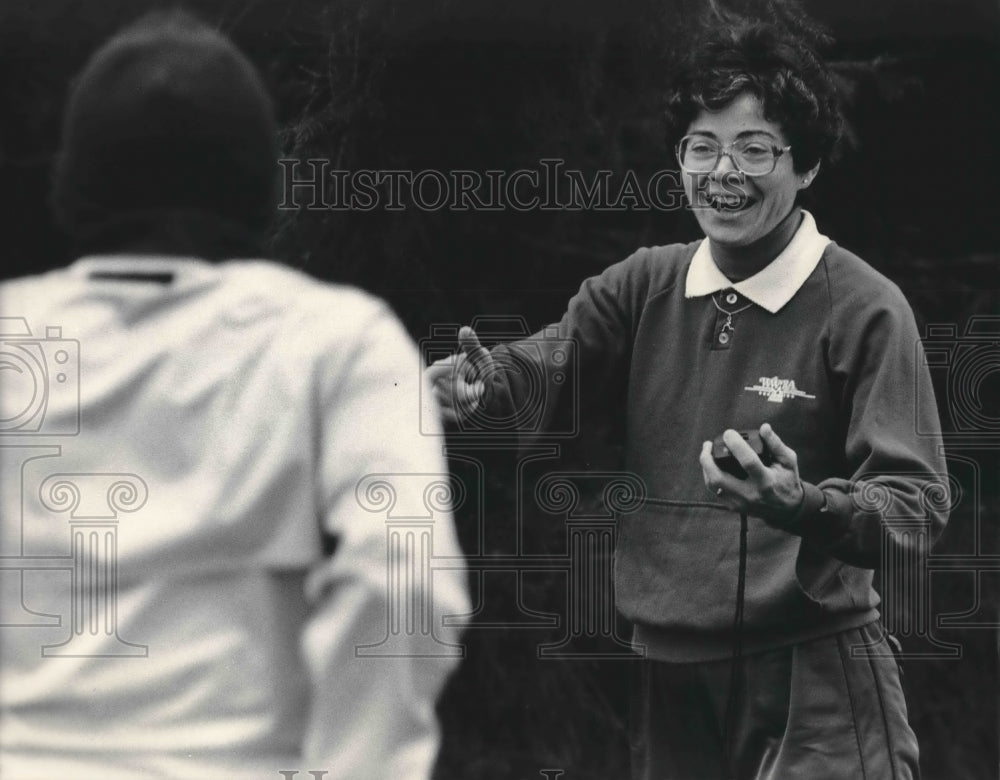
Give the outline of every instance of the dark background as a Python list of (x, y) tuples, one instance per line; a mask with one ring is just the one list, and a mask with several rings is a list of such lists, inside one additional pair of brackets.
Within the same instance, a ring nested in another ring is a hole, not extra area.
[[(232, 35), (263, 71), (278, 103), (285, 156), (329, 158), (337, 169), (535, 169), (542, 158), (563, 158), (570, 169), (635, 171), (641, 177), (674, 164), (661, 139), (658, 108), (664, 77), (690, 37), (690, 21), (701, 0), (446, 2), (271, 0), (232, 2), (206, 0), (185, 4)], [(919, 324), (952, 323), (962, 349), (976, 342), (963, 335), (971, 316), (999, 316), (1000, 222), (995, 198), (1000, 127), (1000, 9), (993, 0), (809, 1), (804, 8), (829, 27), (835, 40), (827, 53), (839, 72), (852, 129), (840, 163), (821, 173), (808, 204), (823, 231), (899, 283), (913, 305)], [(282, 212), (275, 215), (273, 254), (321, 278), (358, 284), (389, 299), (417, 340), (429, 335), (431, 323), (458, 323), (480, 314), (522, 314), (534, 328), (556, 319), (579, 282), (643, 245), (693, 240), (699, 231), (688, 211), (429, 212), (411, 207), (401, 212)], [(488, 624), (518, 622), (526, 609), (559, 613), (565, 593), (557, 575), (538, 572), (493, 580), (468, 640), (468, 657), (440, 702), (444, 739), (440, 778), (534, 778), (545, 768), (564, 769), (566, 780), (626, 777), (625, 696), (628, 662), (609, 660), (538, 660), (536, 646), (561, 635), (558, 628), (495, 629)], [(961, 645), (961, 659), (912, 659), (905, 664), (908, 700), (927, 778), (989, 778), (998, 776), (997, 628), (998, 388), (995, 339), (986, 339), (979, 404), (986, 421), (978, 432), (953, 425), (955, 370), (946, 366), (935, 373), (953, 470), (963, 495), (935, 555), (978, 555), (980, 574), (971, 565), (931, 575), (933, 615), (967, 615), (933, 631), (937, 640)], [(0, 221), (5, 277), (61, 265), (74, 251), (45, 211), (49, 172), (68, 81), (102, 39), (146, 9), (174, 5), (150, 0), (47, 0), (41, 3), (9, 3), (0, 8), (0, 161), (4, 195)], [(514, 536), (511, 456), (485, 455), (487, 551), (511, 551)], [(563, 524), (536, 518), (525, 526), (525, 550), (558, 556), (564, 542)], [(793, 7), (787, 2), (732, 0), (727, 7), (775, 14)], [(475, 518), (459, 512), (464, 543), (475, 546)], [(926, 636), (903, 637), (911, 653), (929, 649)]]

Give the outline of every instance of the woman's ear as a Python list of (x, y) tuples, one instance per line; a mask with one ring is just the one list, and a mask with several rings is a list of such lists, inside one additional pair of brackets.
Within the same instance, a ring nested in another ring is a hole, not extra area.
[(800, 176), (798, 183), (798, 189), (801, 190), (809, 187), (812, 182), (818, 174), (821, 164), (819, 161), (812, 169), (811, 169)]

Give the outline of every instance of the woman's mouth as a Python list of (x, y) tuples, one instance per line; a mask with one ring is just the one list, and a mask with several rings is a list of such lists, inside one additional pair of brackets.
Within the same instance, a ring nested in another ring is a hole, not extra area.
[(707, 205), (718, 213), (735, 212), (740, 212), (746, 210), (756, 203), (755, 199), (743, 194), (726, 193), (724, 194), (708, 194), (706, 200)]

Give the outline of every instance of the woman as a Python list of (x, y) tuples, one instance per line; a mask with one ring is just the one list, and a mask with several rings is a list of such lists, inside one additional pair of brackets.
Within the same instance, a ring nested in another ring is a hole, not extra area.
[[(893, 532), (894, 518), (926, 519), (932, 535), (941, 533), (947, 510), (921, 500), (946, 474), (936, 438), (914, 433), (939, 428), (932, 412), (915, 424), (915, 389), (929, 384), (912, 313), (898, 288), (854, 255), (827, 239), (797, 201), (832, 155), (842, 124), (833, 83), (824, 65), (803, 41), (769, 25), (745, 23), (710, 32), (677, 75), (666, 114), (691, 205), (706, 239), (692, 244), (645, 248), (583, 284), (558, 326), (558, 338), (574, 342), (583, 420), (596, 409), (624, 408), (624, 466), (643, 480), (649, 493), (641, 511), (622, 517), (616, 557), (617, 607), (634, 625), (633, 643), (646, 658), (637, 664), (632, 700), (633, 778), (912, 778), (919, 774), (916, 740), (909, 726), (896, 664), (878, 614), (872, 571), (890, 556), (914, 556), (912, 537)], [(485, 351), (470, 328), (462, 330), (462, 356), (429, 368), (447, 420), (504, 419), (503, 409), (518, 408), (532, 398), (526, 372), (506, 371), (512, 349), (520, 361), (553, 359), (540, 334), (529, 351), (516, 345)], [(543, 398), (571, 403), (551, 384)], [(739, 462), (723, 470), (725, 450)], [(736, 431), (752, 431), (749, 443)]]

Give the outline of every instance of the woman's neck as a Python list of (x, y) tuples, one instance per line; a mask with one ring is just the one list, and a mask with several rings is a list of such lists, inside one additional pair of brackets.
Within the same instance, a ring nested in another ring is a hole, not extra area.
[(713, 260), (722, 273), (732, 281), (740, 281), (754, 275), (765, 267), (781, 253), (789, 243), (799, 227), (802, 219), (801, 207), (795, 206), (787, 216), (771, 231), (765, 236), (746, 246), (722, 246), (714, 243), (710, 243)]

